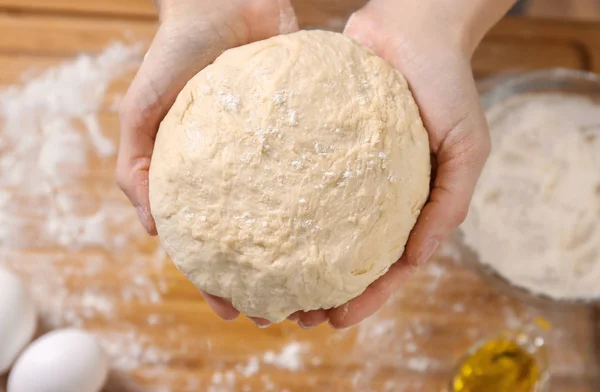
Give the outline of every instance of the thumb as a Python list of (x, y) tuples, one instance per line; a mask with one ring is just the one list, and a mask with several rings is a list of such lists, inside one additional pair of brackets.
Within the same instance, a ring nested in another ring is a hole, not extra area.
[(451, 234), (466, 218), (471, 200), (478, 180), (490, 151), (490, 138), (485, 117), (478, 101), (475, 99), (470, 113), (455, 125), (443, 140), (436, 154), (437, 166), (435, 170), (435, 177), (428, 202), (424, 207), (410, 236), (405, 253), (402, 257), (403, 261), (413, 266), (417, 266), (423, 263), (432, 256), (440, 242)]
[(163, 24), (159, 29), (139, 70), (121, 103), (120, 112), (121, 133), (116, 176), (118, 184), (133, 204), (144, 227), (152, 235), (156, 235), (156, 227), (150, 212), (148, 189), (148, 173), (155, 139), (160, 122), (187, 81), (196, 73), (210, 63), (228, 47), (217, 34), (199, 33), (191, 40), (181, 36), (179, 29)]

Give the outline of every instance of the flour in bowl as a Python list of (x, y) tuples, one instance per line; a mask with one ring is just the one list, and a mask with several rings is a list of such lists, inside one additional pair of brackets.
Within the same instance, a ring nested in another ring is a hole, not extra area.
[(492, 267), (512, 283), (535, 293), (558, 299), (585, 299), (600, 296), (600, 105), (582, 96), (547, 93), (519, 95), (504, 101), (491, 108), (487, 114), (492, 136), (492, 152), (476, 190), (468, 217), (462, 228), (466, 244), (478, 254), (480, 261)]

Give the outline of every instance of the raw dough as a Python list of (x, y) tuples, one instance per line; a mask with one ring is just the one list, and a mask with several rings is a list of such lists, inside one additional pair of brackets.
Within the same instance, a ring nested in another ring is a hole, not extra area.
[(151, 207), (163, 245), (179, 269), (199, 288), (211, 294), (229, 299), (242, 313), (278, 322), (295, 311), (334, 308), (359, 295), (401, 256), (409, 234), (427, 198), (429, 189), (430, 159), (428, 137), (405, 79), (382, 59), (341, 34), (321, 31), (302, 31), (229, 50), (189, 82), (162, 123), (156, 141), (150, 173), (150, 195)]

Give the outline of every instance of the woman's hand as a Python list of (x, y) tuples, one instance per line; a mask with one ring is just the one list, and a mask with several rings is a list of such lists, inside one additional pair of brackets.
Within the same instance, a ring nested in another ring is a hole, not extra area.
[(291, 317), (306, 327), (315, 326), (327, 320), (334, 328), (345, 328), (356, 324), (376, 312), (414, 270), (432, 256), (441, 241), (460, 225), (465, 219), (474, 189), (490, 150), (490, 140), (487, 125), (473, 77), (470, 62), (474, 50), (485, 33), (510, 9), (516, 0), (470, 0), (459, 2), (452, 0), (373, 0), (350, 18), (344, 33), (371, 49), (377, 54), (387, 60), (405, 76), (416, 100), (429, 135), (434, 169), (434, 179), (428, 203), (424, 207), (412, 232), (403, 255), (386, 274), (370, 285), (364, 293), (341, 307), (327, 311), (299, 312)]
[[(160, 27), (136, 76), (123, 99), (120, 110), (121, 138), (117, 166), (117, 182), (136, 209), (141, 222), (150, 235), (156, 235), (156, 226), (150, 212), (148, 182), (148, 173), (155, 140), (159, 124), (188, 80), (227, 49), (280, 34), (297, 30), (295, 15), (288, 0), (230, 0), (226, 1), (204, 0), (164, 0), (156, 1), (160, 16)], [(208, 304), (224, 319), (235, 319), (239, 313), (225, 301), (203, 293)], [(254, 320), (261, 325), (262, 320)]]
[(293, 10), (288, 0), (230, 0), (216, 6), (214, 0), (156, 0), (161, 23), (142, 64), (123, 100), (120, 107), (121, 137), (117, 166), (117, 181), (136, 209), (141, 222), (149, 234), (156, 235), (156, 227), (149, 208), (148, 173), (155, 138), (159, 124), (173, 103), (177, 95), (192, 76), (212, 62), (224, 51), (230, 48), (284, 33), (294, 32), (297, 28)]

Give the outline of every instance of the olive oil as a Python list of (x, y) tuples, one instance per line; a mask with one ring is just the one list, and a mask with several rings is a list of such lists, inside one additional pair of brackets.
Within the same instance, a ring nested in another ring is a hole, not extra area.
[(460, 365), (458, 372), (453, 381), (453, 392), (534, 392), (540, 378), (540, 370), (533, 355), (529, 353), (515, 342), (505, 338), (498, 338), (487, 342)]
[(505, 331), (477, 345), (459, 364), (450, 386), (450, 392), (541, 392), (547, 377), (547, 354), (542, 333), (550, 328), (549, 323), (542, 319), (536, 319), (527, 332), (519, 331)]

